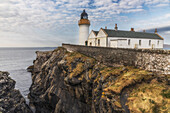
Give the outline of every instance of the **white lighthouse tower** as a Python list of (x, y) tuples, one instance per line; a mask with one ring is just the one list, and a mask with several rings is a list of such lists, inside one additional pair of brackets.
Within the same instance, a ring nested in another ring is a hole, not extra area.
[(78, 23), (79, 27), (79, 45), (85, 45), (87, 44), (86, 40), (87, 41), (89, 35), (89, 31), (90, 21), (88, 19), (88, 15), (85, 11), (84, 9), (81, 15), (81, 17)]

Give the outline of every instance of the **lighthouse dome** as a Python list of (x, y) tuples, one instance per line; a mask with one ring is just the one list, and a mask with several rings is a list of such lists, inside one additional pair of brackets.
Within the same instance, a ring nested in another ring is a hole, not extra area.
[(90, 25), (90, 21), (88, 19), (88, 15), (84, 9), (82, 13), (81, 12), (81, 17), (78, 23), (80, 25)]
[(88, 19), (88, 15), (84, 9), (81, 15), (81, 19)]

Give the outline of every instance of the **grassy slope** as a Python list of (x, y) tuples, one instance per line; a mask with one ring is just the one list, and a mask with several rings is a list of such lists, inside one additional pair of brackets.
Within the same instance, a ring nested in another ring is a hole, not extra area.
[(146, 83), (138, 84), (136, 88), (132, 90), (131, 94), (130, 92), (130, 98), (129, 96), (128, 101), (127, 105), (128, 105), (131, 112), (134, 113), (165, 113), (169, 113), (170, 111), (170, 88), (164, 83), (160, 83), (155, 79), (150, 82), (151, 83)]
[[(162, 112), (163, 113), (170, 112), (168, 110), (170, 103), (169, 94), (170, 96), (170, 91), (168, 87), (165, 83), (159, 83), (155, 80), (151, 80), (153, 81), (149, 83), (147, 83), (143, 81), (148, 81), (153, 78), (154, 75), (150, 72), (144, 70), (138, 69), (136, 69), (132, 67), (122, 67), (116, 68), (112, 67), (108, 67), (104, 65), (101, 65), (97, 68), (100, 69), (100, 72), (93, 82), (98, 84), (102, 76), (102, 79), (104, 84), (103, 86), (103, 90), (101, 98), (105, 98), (108, 101), (110, 101), (109, 97), (114, 97), (114, 105), (119, 108), (121, 108), (120, 99), (120, 94), (123, 89), (128, 87), (135, 86), (131, 93), (130, 94), (127, 105), (129, 106), (130, 112), (135, 113), (141, 113), (145, 112), (156, 113)], [(87, 64), (85, 66), (84, 62), (89, 63), (88, 67), (92, 67), (96, 65), (96, 60), (92, 58), (86, 56), (79, 53), (74, 52), (72, 53), (67, 53), (65, 60), (67, 61), (67, 65), (70, 71), (69, 78), (76, 77), (80, 80), (82, 80), (84, 76), (85, 75), (81, 75), (82, 71), (87, 69), (86, 68)], [(92, 69), (88, 70), (89, 79), (91, 79), (93, 75)], [(81, 60), (81, 63), (76, 64), (77, 60)], [(97, 87), (95, 90), (94, 88), (94, 92), (98, 91)], [(75, 66), (75, 67), (72, 65), (77, 64)], [(96, 101), (95, 99), (94, 102)]]

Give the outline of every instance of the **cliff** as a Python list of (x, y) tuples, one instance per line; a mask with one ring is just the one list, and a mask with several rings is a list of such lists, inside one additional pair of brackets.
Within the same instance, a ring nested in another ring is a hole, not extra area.
[(26, 102), (24, 98), (18, 90), (14, 89), (15, 87), (15, 81), (13, 80), (8, 76), (10, 74), (7, 72), (1, 72), (0, 70), (0, 113), (32, 113), (31, 109), (29, 107), (26, 103)]
[(29, 95), (30, 103), (34, 105), (37, 113), (125, 113), (123, 112), (129, 113), (130, 112), (134, 113), (153, 112), (151, 113), (160, 112), (169, 112), (168, 108), (170, 104), (170, 89), (169, 87), (170, 83), (169, 79), (170, 75), (158, 75), (152, 72), (146, 71), (141, 69), (137, 69), (133, 67), (125, 66), (108, 67), (108, 66), (91, 57), (86, 56), (77, 52), (69, 52), (65, 49), (61, 47), (53, 51), (45, 52), (37, 52), (37, 57), (31, 70), (32, 74), (32, 83)]

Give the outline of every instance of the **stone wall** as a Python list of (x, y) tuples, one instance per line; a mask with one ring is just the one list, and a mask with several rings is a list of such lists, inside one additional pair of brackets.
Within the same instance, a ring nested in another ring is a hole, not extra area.
[(150, 71), (157, 72), (163, 74), (170, 74), (170, 51), (168, 50), (154, 50), (130, 49), (115, 48), (101, 47), (96, 47), (84, 46), (67, 44), (63, 44), (61, 45), (69, 51), (76, 51), (88, 56), (92, 57), (108, 66), (122, 66), (120, 65), (129, 66), (134, 66), (138, 68), (144, 69)]

